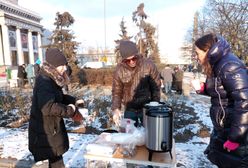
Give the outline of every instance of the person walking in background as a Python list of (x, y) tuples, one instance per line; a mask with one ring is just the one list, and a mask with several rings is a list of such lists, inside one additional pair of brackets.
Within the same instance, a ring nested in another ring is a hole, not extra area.
[(172, 84), (173, 76), (172, 77), (173, 73), (173, 71), (168, 65), (161, 71), (161, 75), (164, 87), (164, 90), (166, 94), (171, 93)]
[(32, 64), (28, 64), (25, 68), (25, 70), (27, 74), (28, 83), (33, 89), (33, 85), (34, 81), (33, 83), (35, 75), (34, 74), (34, 66)]
[(67, 61), (63, 53), (59, 50), (55, 48), (51, 48), (46, 51), (46, 61), (42, 66), (39, 74), (36, 78), (35, 87), (34, 85), (32, 103), (30, 115), (28, 135), (29, 145), (29, 151), (33, 154), (35, 162), (48, 159), (49, 163), (49, 168), (64, 168), (63, 155), (69, 148), (69, 141), (63, 118), (67, 118), (71, 117), (74, 121), (81, 122), (82, 116), (77, 109), (77, 104), (83, 103), (83, 100), (77, 100), (73, 97), (69, 95), (64, 95), (62, 91), (62, 87), (68, 83), (68, 77), (66, 73), (66, 67)]
[(35, 77), (37, 77), (39, 73), (40, 69), (40, 66), (41, 62), (39, 58), (38, 58), (35, 63), (34, 66), (34, 71)]
[(181, 94), (182, 94), (183, 88), (182, 90), (183, 78), (184, 73), (177, 65), (174, 69), (174, 74), (173, 72), (174, 78), (175, 81), (174, 81), (176, 93)]
[(248, 92), (248, 82), (247, 69), (244, 63), (236, 56), (232, 53), (228, 42), (221, 36), (213, 34), (208, 34), (195, 41), (195, 49), (199, 62), (203, 67), (205, 74), (207, 75), (206, 82), (201, 85), (193, 80), (192, 85), (197, 91), (197, 93), (208, 94), (211, 98), (210, 116), (213, 124), (213, 128), (209, 144), (204, 153), (206, 154), (208, 159), (214, 164), (221, 168), (242, 168), (248, 167)]
[(194, 62), (192, 70), (194, 77), (194, 78), (198, 77), (197, 72), (197, 68), (198, 64), (197, 66), (198, 63), (196, 62)]
[(25, 70), (25, 64), (21, 64), (23, 65), (19, 65), (18, 68), (17, 76), (18, 78), (18, 85), (20, 88), (24, 88), (25, 84), (25, 80), (27, 79), (27, 74)]
[(161, 86), (160, 78), (160, 74), (155, 65), (150, 59), (147, 59), (138, 54), (138, 50), (135, 43), (128, 41), (121, 41), (119, 48), (122, 61), (118, 63), (114, 72), (113, 78), (112, 89), (112, 104), (113, 118), (114, 122), (118, 125), (120, 121), (121, 114), (121, 108), (122, 102), (125, 107), (124, 118), (128, 118), (134, 120), (136, 126), (143, 123), (143, 106), (151, 101), (160, 101), (160, 84)]

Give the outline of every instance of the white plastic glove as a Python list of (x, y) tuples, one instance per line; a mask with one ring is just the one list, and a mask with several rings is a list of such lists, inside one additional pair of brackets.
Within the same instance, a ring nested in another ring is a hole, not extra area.
[(78, 107), (79, 107), (83, 108), (84, 104), (84, 100), (82, 99), (80, 99), (76, 101), (75, 105)]
[(113, 116), (113, 120), (116, 126), (120, 126), (121, 118), (121, 111), (118, 109), (116, 109), (112, 112)]

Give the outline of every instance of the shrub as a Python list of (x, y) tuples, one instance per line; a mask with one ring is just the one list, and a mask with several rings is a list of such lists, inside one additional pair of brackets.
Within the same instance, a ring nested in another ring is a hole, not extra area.
[(79, 83), (85, 85), (93, 85), (97, 84), (109, 86), (112, 85), (112, 81), (113, 77), (112, 77), (114, 69), (115, 68), (103, 68), (101, 69), (81, 69), (78, 74), (79, 79)]
[(0, 107), (1, 111), (0, 120), (8, 120), (9, 121), (3, 122), (1, 121), (0, 126), (4, 126), (20, 118), (27, 118), (25, 117), (29, 115), (29, 112), (31, 104), (31, 95), (26, 93), (22, 92), (18, 89), (19, 90), (14, 90), (2, 91), (0, 94)]

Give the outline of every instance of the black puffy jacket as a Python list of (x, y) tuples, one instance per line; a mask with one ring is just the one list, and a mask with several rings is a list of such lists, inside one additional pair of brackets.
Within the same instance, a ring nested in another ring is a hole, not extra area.
[(210, 114), (211, 118), (214, 128), (214, 130), (218, 132), (218, 136), (224, 140), (228, 139), (234, 142), (238, 142), (244, 145), (248, 145), (248, 84), (248, 76), (246, 67), (242, 61), (230, 52), (230, 47), (226, 40), (221, 37), (219, 37), (218, 41), (211, 49), (208, 53), (208, 57), (213, 70), (213, 77), (207, 78), (206, 85), (206, 90), (207, 94), (211, 96), (211, 103)]
[(29, 150), (33, 155), (36, 161), (44, 160), (50, 158), (54, 158), (55, 156), (59, 156), (65, 153), (69, 148), (69, 142), (68, 137), (63, 119), (63, 117), (73, 117), (74, 113), (73, 109), (66, 105), (71, 104), (75, 104), (75, 98), (68, 95), (64, 95), (62, 91), (62, 87), (58, 85), (53, 78), (52, 68), (49, 74), (42, 69), (40, 73), (36, 79), (35, 86), (33, 92), (33, 96), (31, 110), (30, 114), (29, 129), (29, 138), (28, 136), (29, 144)]

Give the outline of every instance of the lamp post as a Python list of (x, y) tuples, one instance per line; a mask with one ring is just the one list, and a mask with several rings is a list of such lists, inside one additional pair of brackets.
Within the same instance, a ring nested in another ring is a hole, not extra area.
[(106, 53), (105, 54), (106, 50), (106, 0), (104, 0), (104, 57)]

